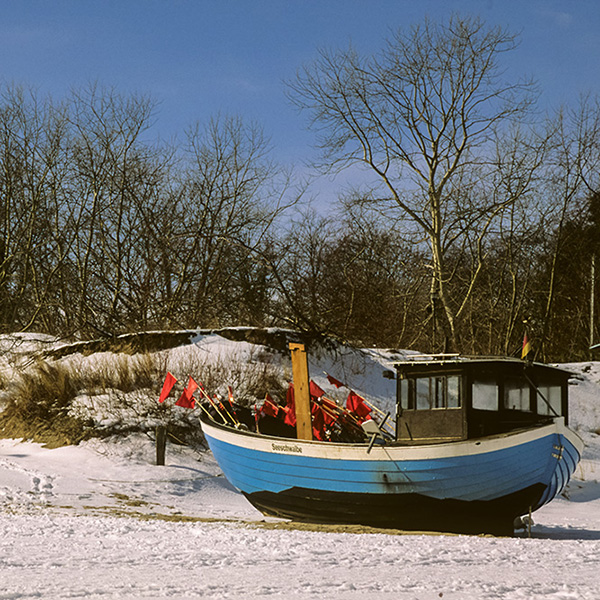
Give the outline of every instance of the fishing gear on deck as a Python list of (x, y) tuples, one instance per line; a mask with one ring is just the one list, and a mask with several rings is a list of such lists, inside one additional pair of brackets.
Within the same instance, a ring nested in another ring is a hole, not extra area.
[[(223, 399), (216, 394), (209, 394), (202, 383), (197, 383), (190, 375), (188, 383), (175, 405), (184, 408), (192, 409), (198, 406), (202, 412), (213, 420), (239, 429), (254, 430), (261, 433), (291, 438), (296, 437), (296, 417), (294, 387), (290, 382), (286, 394), (285, 403), (277, 403), (267, 392), (261, 404), (256, 403), (253, 408), (246, 408), (236, 403), (232, 387), (227, 385), (227, 398)], [(363, 442), (366, 436), (362, 424), (366, 420), (370, 419), (372, 410), (380, 411), (351, 389), (345, 407), (340, 405), (325, 395), (325, 391), (310, 379), (309, 383), (310, 399), (310, 415), (313, 439), (321, 441), (344, 442)], [(167, 373), (159, 398), (160, 403), (164, 402), (171, 392), (177, 380), (171, 373)], [(194, 395), (198, 390), (201, 397), (198, 401)], [(382, 427), (387, 420), (383, 418)], [(341, 386), (341, 382), (334, 380)]]
[[(361, 442), (365, 440), (366, 436), (361, 424), (361, 418), (354, 414), (347, 408), (339, 405), (333, 400), (325, 396), (325, 392), (311, 380), (310, 391), (312, 430), (314, 439), (321, 441), (348, 442)], [(295, 428), (296, 422), (295, 413), (294, 386), (290, 383), (287, 390), (285, 404), (276, 403), (271, 396), (267, 393), (261, 405), (255, 404), (255, 417), (258, 432), (286, 437), (295, 437)]]

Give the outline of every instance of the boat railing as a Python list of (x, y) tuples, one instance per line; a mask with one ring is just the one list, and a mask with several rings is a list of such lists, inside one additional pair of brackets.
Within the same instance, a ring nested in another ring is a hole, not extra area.
[(471, 362), (488, 361), (525, 363), (525, 361), (517, 357), (490, 355), (470, 355), (458, 353), (441, 353), (437, 354), (417, 354), (408, 356), (401, 360), (394, 360), (392, 364), (397, 365), (434, 362)]

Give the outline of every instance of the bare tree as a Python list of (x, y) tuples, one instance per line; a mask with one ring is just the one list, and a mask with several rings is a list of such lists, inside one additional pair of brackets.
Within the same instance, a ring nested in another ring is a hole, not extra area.
[[(576, 266), (571, 264), (572, 256), (563, 256), (563, 248), (568, 241), (569, 233), (566, 228), (574, 211), (578, 212), (587, 204), (589, 197), (595, 195), (600, 188), (600, 104), (597, 97), (583, 96), (576, 108), (561, 108), (548, 120), (549, 140), (548, 156), (546, 162), (544, 185), (540, 192), (546, 201), (546, 220), (551, 234), (547, 236), (543, 254), (545, 280), (544, 305), (538, 317), (538, 335), (537, 353), (545, 358), (549, 353), (545, 346), (551, 347), (553, 321), (556, 317), (555, 311), (556, 295), (560, 278), (570, 280), (571, 272)], [(577, 235), (571, 227), (570, 234)], [(586, 238), (581, 236), (580, 243)]]
[[(454, 237), (447, 246), (450, 250), (448, 262), (452, 269), (448, 278), (451, 296), (462, 301), (456, 305), (456, 316), (459, 323), (460, 336), (464, 341), (463, 349), (473, 352), (512, 354), (515, 329), (520, 319), (533, 265), (532, 261), (542, 229), (539, 192), (547, 149), (547, 139), (533, 130), (517, 128), (502, 132), (494, 142), (493, 169), (470, 169), (456, 183), (454, 220), (448, 230)], [(482, 212), (476, 208), (484, 203), (480, 198), (485, 199), (486, 211)], [(521, 323), (517, 335), (523, 335)]]
[(490, 143), (500, 127), (523, 116), (533, 101), (534, 86), (531, 81), (505, 82), (500, 66), (500, 55), (515, 48), (516, 37), (501, 28), (487, 28), (479, 19), (454, 16), (444, 25), (428, 21), (405, 32), (401, 30), (392, 35), (383, 51), (376, 57), (361, 57), (353, 48), (335, 52), (322, 51), (316, 61), (299, 72), (295, 80), (289, 84), (289, 94), (293, 102), (311, 114), (311, 124), (320, 134), (319, 143), (324, 152), (323, 166), (342, 168), (353, 163), (362, 163), (369, 168), (377, 183), (370, 200), (379, 207), (390, 208), (402, 216), (407, 230), (427, 240), (431, 273), (431, 309), (448, 342), (458, 347), (456, 317), (464, 298), (450, 298), (448, 288), (451, 273), (445, 259), (452, 246), (462, 235), (460, 222), (491, 219), (514, 199), (502, 198), (491, 200), (480, 194), (473, 196), (467, 206), (457, 203), (458, 184), (468, 170), (490, 166)]
[(157, 166), (152, 148), (140, 138), (150, 125), (154, 106), (148, 98), (134, 95), (125, 97), (109, 89), (101, 89), (94, 85), (86, 89), (73, 92), (70, 104), (73, 196), (72, 200), (77, 212), (74, 222), (76, 243), (73, 259), (77, 272), (77, 329), (90, 330), (95, 329), (112, 333), (126, 326), (121, 311), (128, 312), (127, 278), (139, 265), (136, 259), (137, 230), (139, 213), (135, 209), (157, 182)]
[(326, 259), (335, 243), (336, 235), (332, 220), (319, 214), (310, 208), (298, 211), (289, 221), (286, 234), (279, 239), (275, 260), (271, 261), (270, 265), (275, 274), (280, 300), (277, 307), (279, 321), (289, 326), (319, 334), (334, 331), (331, 312), (336, 310), (331, 303), (325, 303), (324, 291), (333, 284), (328, 278)]
[(69, 243), (61, 233), (57, 235), (57, 217), (65, 208), (64, 198), (60, 192), (64, 179), (64, 164), (66, 135), (64, 106), (53, 104), (48, 98), (39, 98), (35, 91), (10, 85), (2, 90), (0, 114), (0, 278), (0, 320), (6, 329), (28, 329), (38, 318), (47, 326), (56, 314), (56, 283), (58, 270), (65, 260), (65, 249)]
[(261, 128), (254, 124), (247, 124), (237, 117), (216, 117), (203, 128), (197, 126), (189, 132), (172, 220), (167, 256), (161, 258), (168, 290), (164, 306), (166, 315), (179, 314), (186, 324), (207, 326), (218, 325), (252, 313), (256, 316), (257, 305), (252, 308), (246, 303), (267, 302), (265, 279), (269, 271), (263, 261), (257, 261), (272, 225), (287, 205), (288, 180), (270, 158), (269, 144)]
[(83, 335), (109, 335), (150, 326), (181, 326), (263, 321), (271, 296), (269, 281), (273, 272), (264, 260), (254, 260), (270, 244), (269, 232), (288, 202), (289, 179), (269, 158), (269, 145), (260, 128), (233, 118), (216, 118), (204, 129), (191, 130), (186, 148), (172, 148), (148, 140), (147, 132), (152, 123), (154, 103), (144, 96), (122, 96), (112, 89), (93, 86), (74, 91), (60, 105), (19, 88), (3, 88), (0, 100), (0, 325), (6, 331), (36, 327), (46, 331)]

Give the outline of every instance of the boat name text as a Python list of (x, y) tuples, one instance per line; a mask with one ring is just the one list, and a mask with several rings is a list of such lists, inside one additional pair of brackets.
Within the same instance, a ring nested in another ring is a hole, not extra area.
[(302, 449), (299, 445), (284, 444), (272, 443), (272, 450), (275, 451), (302, 453)]

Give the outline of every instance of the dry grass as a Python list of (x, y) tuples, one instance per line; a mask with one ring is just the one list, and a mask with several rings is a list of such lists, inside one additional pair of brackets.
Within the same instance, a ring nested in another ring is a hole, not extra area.
[(158, 354), (144, 353), (140, 354), (116, 353), (105, 353), (96, 357), (78, 357), (79, 360), (71, 359), (69, 364), (78, 365), (80, 382), (79, 387), (90, 394), (100, 394), (115, 390), (126, 393), (141, 389), (159, 390), (162, 383), (160, 376), (164, 376), (166, 361), (165, 357)]
[(262, 400), (268, 391), (275, 396), (284, 396), (287, 388), (287, 378), (291, 375), (283, 371), (281, 367), (273, 356), (259, 349), (253, 348), (246, 352), (207, 355), (196, 352), (185, 353), (178, 356), (171, 355), (163, 373), (169, 371), (175, 375), (182, 385), (186, 385), (190, 375), (199, 383), (202, 383), (208, 392), (227, 397), (227, 387), (231, 386), (234, 391), (236, 402), (245, 406), (249, 406), (257, 400)]
[[(267, 352), (247, 349), (238, 355), (215, 355), (189, 346), (170, 352), (105, 352), (89, 355), (73, 353), (61, 359), (39, 360), (14, 376), (6, 386), (4, 410), (0, 414), (0, 437), (31, 440), (53, 447), (77, 443), (91, 437), (143, 432), (153, 435), (157, 425), (167, 425), (173, 440), (195, 446), (204, 444), (198, 417), (200, 411), (179, 408), (173, 405), (191, 376), (210, 392), (226, 396), (228, 385), (234, 389), (236, 401), (249, 406), (268, 392), (281, 397), (285, 390), (285, 375), (275, 357)], [(157, 401), (167, 371), (172, 372), (178, 380), (169, 400), (161, 405)]]
[(32, 366), (15, 381), (8, 395), (6, 406), (0, 416), (0, 435), (4, 437), (29, 439), (54, 447), (70, 444), (76, 444), (87, 436), (87, 423), (69, 414), (70, 405), (78, 391), (71, 370), (60, 364), (39, 361)]
[[(94, 399), (98, 394), (114, 398), (112, 404), (118, 403), (120, 396), (126, 396), (129, 405), (140, 406), (142, 400), (152, 394), (156, 387), (160, 388), (160, 363), (149, 354), (133, 356), (127, 355), (113, 355), (97, 361), (72, 360), (66, 361), (39, 360), (15, 376), (5, 394), (5, 405), (0, 417), (0, 437), (28, 439), (52, 447), (78, 443), (87, 438), (113, 432), (98, 427), (94, 412)], [(88, 411), (76, 410), (78, 400), (83, 397), (89, 399), (91, 407)], [(146, 388), (145, 394), (138, 392)]]

